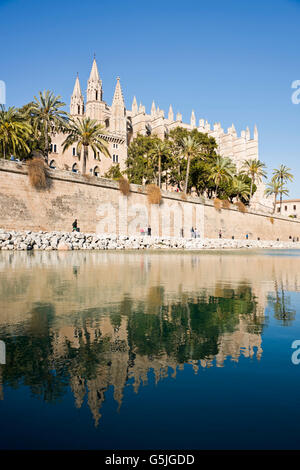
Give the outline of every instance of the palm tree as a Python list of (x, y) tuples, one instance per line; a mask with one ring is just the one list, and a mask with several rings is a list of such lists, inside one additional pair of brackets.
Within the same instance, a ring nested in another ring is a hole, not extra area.
[[(284, 185), (287, 181), (291, 181), (292, 182), (294, 177), (293, 176), (291, 172), (290, 174), (290, 168), (286, 167), (285, 165), (281, 164), (279, 168), (280, 169), (274, 169), (273, 172), (273, 180), (281, 183), (282, 187), (282, 189), (284, 189)], [(282, 195), (285, 194), (283, 190), (280, 193), (280, 214), (282, 211)]]
[(192, 158), (198, 156), (200, 153), (201, 149), (201, 145), (197, 140), (196, 138), (190, 135), (186, 136), (188, 137), (183, 137), (180, 143), (180, 147), (182, 152), (184, 156), (187, 160), (187, 168), (186, 172), (185, 189), (185, 193), (187, 193), (190, 168), (190, 163)]
[(253, 194), (253, 185), (256, 181), (259, 182), (263, 179), (261, 178), (266, 178), (266, 174), (265, 170), (266, 166), (264, 163), (259, 160), (253, 159), (249, 159), (244, 162), (243, 167), (243, 172), (248, 176), (251, 178), (250, 196), (250, 200), (252, 198)]
[(24, 150), (27, 152), (30, 150), (26, 142), (31, 132), (31, 126), (29, 122), (20, 114), (16, 108), (11, 107), (6, 110), (2, 104), (0, 107), (0, 141), (2, 148), (3, 156), (5, 160), (8, 151), (12, 151), (14, 154), (17, 149)]
[(105, 138), (105, 132), (104, 127), (95, 120), (88, 118), (77, 118), (70, 121), (66, 131), (68, 135), (63, 144), (63, 153), (71, 146), (77, 143), (77, 154), (81, 156), (81, 150), (83, 146), (83, 157), (82, 174), (86, 174), (86, 162), (88, 158), (88, 148), (91, 147), (91, 148), (97, 156), (97, 150), (103, 153), (106, 157), (110, 157), (110, 155)]
[(230, 159), (231, 158), (225, 157), (217, 156), (214, 162), (209, 166), (209, 170), (210, 174), (209, 173), (208, 179), (213, 181), (215, 183), (216, 187), (215, 193), (218, 194), (218, 190), (219, 186), (222, 182), (227, 182), (233, 178), (236, 170), (235, 166)]
[[(268, 183), (268, 184), (266, 188), (265, 193), (266, 196), (270, 196), (274, 195), (274, 200), (273, 213), (275, 212), (276, 208), (276, 203), (278, 194), (280, 194), (282, 199), (282, 195), (288, 195), (289, 191), (286, 189), (282, 183), (273, 179)], [(281, 212), (281, 207), (280, 210)]]
[(241, 198), (245, 199), (247, 202), (251, 196), (251, 189), (250, 189), (248, 184), (243, 181), (240, 177), (234, 177), (232, 181), (232, 192), (236, 194), (236, 198), (239, 202)]
[(158, 159), (158, 185), (160, 189), (161, 187), (161, 175), (162, 171), (161, 169), (162, 157), (167, 153), (168, 149), (168, 144), (164, 141), (157, 140), (154, 144), (151, 152), (154, 157)]
[(34, 97), (35, 100), (32, 105), (30, 111), (32, 115), (37, 121), (41, 131), (44, 136), (44, 154), (46, 163), (48, 163), (49, 143), (49, 135), (50, 131), (60, 130), (66, 126), (67, 113), (60, 108), (65, 106), (64, 102), (60, 101), (61, 96), (56, 96), (48, 90), (43, 92), (39, 92), (39, 97)]

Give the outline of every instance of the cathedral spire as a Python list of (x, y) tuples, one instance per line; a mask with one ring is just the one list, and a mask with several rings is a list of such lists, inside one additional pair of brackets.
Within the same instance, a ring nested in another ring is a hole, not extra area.
[(89, 81), (94, 81), (96, 82), (100, 80), (100, 78), (96, 61), (95, 56), (94, 54), (94, 57), (90, 74)]
[(119, 105), (123, 107), (125, 107), (125, 105), (122, 91), (120, 83), (120, 79), (121, 78), (117, 77), (117, 81), (116, 85), (113, 99), (112, 106)]
[(194, 110), (192, 110), (190, 122), (190, 124), (193, 128), (196, 127), (196, 119), (195, 115)]
[(103, 95), (102, 86), (102, 82), (100, 78), (96, 61), (94, 57), (91, 70), (87, 86), (87, 100), (88, 102), (93, 101), (102, 101), (102, 93)]
[(134, 96), (132, 104), (132, 114), (135, 115), (136, 115), (138, 111), (138, 107), (136, 97)]
[(249, 140), (250, 140), (250, 130), (248, 126), (247, 125), (246, 132), (246, 139)]
[(84, 99), (82, 94), (79, 80), (78, 73), (77, 74), (71, 99), (70, 108), (70, 114), (73, 115), (83, 115), (84, 113)]
[(254, 130), (254, 140), (258, 140), (258, 130), (256, 125), (255, 123)]
[(153, 100), (151, 110), (151, 116), (155, 116), (156, 112), (155, 102)]
[(126, 112), (124, 100), (119, 77), (117, 77), (117, 81), (114, 94), (111, 108), (110, 131), (113, 133), (119, 134), (125, 136), (126, 134)]
[(77, 74), (72, 95), (72, 96), (81, 97), (82, 97), (82, 95), (79, 79), (78, 72)]
[(168, 120), (173, 121), (174, 119), (174, 115), (172, 107), (172, 105), (170, 105), (168, 113)]

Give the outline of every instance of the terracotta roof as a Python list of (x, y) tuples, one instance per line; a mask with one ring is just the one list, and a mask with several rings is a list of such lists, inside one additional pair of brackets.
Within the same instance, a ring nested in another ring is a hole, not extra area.
[[(300, 202), (300, 199), (291, 199), (289, 200), (283, 200), (282, 203), (287, 203), (296, 202)], [(280, 201), (276, 201), (276, 204), (280, 204)]]

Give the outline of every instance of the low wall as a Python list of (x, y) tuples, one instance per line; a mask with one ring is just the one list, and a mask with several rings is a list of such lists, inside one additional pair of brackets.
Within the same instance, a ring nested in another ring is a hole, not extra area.
[(113, 233), (121, 235), (135, 235), (150, 224), (153, 236), (180, 236), (183, 228), (185, 237), (189, 237), (191, 226), (196, 227), (201, 237), (216, 238), (221, 230), (224, 238), (244, 238), (247, 232), (250, 239), (270, 240), (274, 239), (287, 240), (291, 237), (300, 237), (300, 221), (282, 217), (248, 212), (243, 214), (234, 206), (228, 209), (216, 210), (212, 201), (189, 197), (183, 201), (178, 193), (162, 191), (163, 198), (160, 205), (149, 204), (144, 186), (132, 185), (129, 197), (122, 196), (117, 182), (95, 177), (86, 177), (61, 170), (49, 170), (50, 184), (48, 190), (38, 191), (30, 185), (26, 165), (0, 160), (0, 207), (1, 211), (0, 228), (19, 230), (25, 229), (35, 231), (43, 230), (52, 231), (70, 231), (75, 217), (82, 232)]

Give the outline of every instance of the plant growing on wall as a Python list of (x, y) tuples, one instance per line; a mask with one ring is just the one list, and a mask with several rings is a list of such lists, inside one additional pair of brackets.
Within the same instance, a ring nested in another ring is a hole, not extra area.
[(119, 179), (119, 187), (120, 191), (124, 196), (128, 196), (130, 193), (130, 185), (127, 179), (122, 176)]
[(29, 180), (31, 185), (36, 189), (40, 190), (44, 190), (48, 188), (49, 186), (49, 182), (47, 172), (47, 168), (46, 168), (44, 160), (41, 158), (34, 158), (27, 161), (27, 165)]
[(150, 204), (160, 204), (162, 197), (160, 188), (157, 185), (153, 184), (149, 184), (151, 185), (147, 185), (147, 194), (148, 200)]
[(239, 201), (238, 200), (235, 204), (239, 212), (245, 213), (247, 212), (247, 208), (246, 207), (243, 203), (244, 202)]
[(222, 207), (226, 209), (229, 209), (230, 207), (230, 201), (226, 199), (227, 200), (222, 200)]
[(222, 202), (219, 198), (215, 198), (213, 202), (214, 202), (214, 206), (217, 211), (220, 211), (222, 207)]

